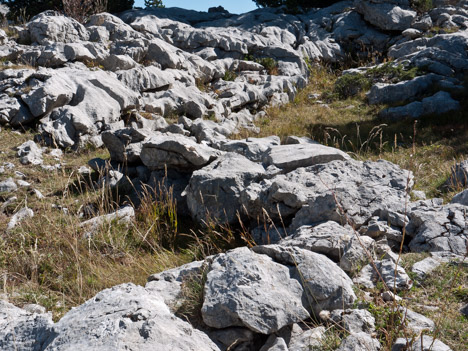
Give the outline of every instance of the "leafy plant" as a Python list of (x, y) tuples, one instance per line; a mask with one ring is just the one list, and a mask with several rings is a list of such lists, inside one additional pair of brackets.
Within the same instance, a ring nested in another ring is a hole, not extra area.
[(354, 74), (346, 74), (337, 79), (335, 84), (334, 91), (339, 97), (339, 98), (346, 99), (346, 98), (358, 95), (359, 93), (370, 88), (371, 82), (369, 78), (359, 73)]
[(223, 80), (228, 81), (233, 81), (237, 78), (237, 74), (234, 72), (230, 70), (227, 70), (224, 75), (223, 78)]

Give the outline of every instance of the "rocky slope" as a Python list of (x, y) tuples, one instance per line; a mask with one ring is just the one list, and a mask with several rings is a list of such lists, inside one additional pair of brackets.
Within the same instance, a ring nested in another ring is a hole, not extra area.
[[(145, 287), (127, 284), (106, 289), (53, 324), (49, 314), (21, 309), (2, 301), (0, 311), (0, 349), (5, 350), (268, 350), (303, 350), (320, 346), (325, 336), (325, 327), (306, 328), (303, 321), (332, 321), (348, 331), (338, 350), (378, 350), (381, 346), (375, 335), (374, 317), (357, 302), (356, 287), (373, 288), (378, 282), (397, 292), (410, 289), (413, 282), (398, 262), (399, 245), (405, 244), (410, 252), (430, 252), (433, 256), (412, 268), (422, 278), (440, 262), (461, 260), (467, 251), (466, 196), (462, 193), (446, 206), (438, 199), (410, 201), (413, 179), (412, 173), (386, 161), (358, 162), (342, 151), (292, 136), (282, 143), (278, 137), (231, 140), (229, 136), (242, 128), (255, 128), (253, 122), (265, 114), (264, 107), (289, 103), (309, 81), (309, 66), (316, 61), (340, 65), (350, 59), (349, 52), (361, 59), (373, 52), (393, 60), (390, 66), (418, 71), (415, 79), (390, 81), (373, 77), (367, 97), (370, 104), (384, 104), (381, 118), (415, 118), (458, 110), (468, 67), (468, 5), (441, 6), (419, 16), (405, 0), (388, 1), (360, 0), (353, 3), (347, 1), (300, 15), (284, 14), (281, 9), (260, 9), (240, 16), (222, 12), (201, 13), (177, 9), (131, 10), (118, 17), (108, 14), (93, 15), (85, 25), (53, 12), (41, 13), (22, 28), (18, 27), (15, 41), (0, 30), (0, 57), (9, 62), (0, 73), (0, 124), (15, 128), (27, 125), (37, 125), (37, 141), (57, 148), (82, 148), (89, 144), (108, 147), (111, 157), (110, 170), (103, 159), (94, 159), (89, 164), (109, 186), (128, 190), (128, 202), (138, 205), (138, 193), (145, 184), (172, 186), (180, 209), (198, 222), (214, 218), (234, 225), (240, 220), (251, 230), (257, 246), (239, 248), (151, 276)], [(196, 276), (203, 281), (202, 323), (192, 325), (173, 313), (180, 303), (183, 286)], [(22, 164), (43, 165), (42, 149), (31, 140), (17, 148)], [(410, 310), (405, 312), (412, 335), (436, 328), (432, 321)], [(365, 77), (386, 65), (346, 70), (342, 77)], [(459, 164), (448, 184), (460, 184), (467, 177), (466, 165)], [(8, 230), (34, 214), (26, 207), (12, 216)], [(13, 179), (0, 179), (0, 193), (13, 193), (20, 182)], [(127, 218), (134, 214), (129, 206), (96, 221)], [(413, 351), (433, 342), (429, 335), (411, 342)], [(266, 215), (276, 228), (268, 230), (257, 222)], [(403, 350), (410, 338), (397, 340), (392, 349)], [(446, 345), (436, 339), (433, 350), (449, 350)]]

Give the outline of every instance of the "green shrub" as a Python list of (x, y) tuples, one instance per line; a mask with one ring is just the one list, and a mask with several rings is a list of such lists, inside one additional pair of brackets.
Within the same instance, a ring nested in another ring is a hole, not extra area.
[(223, 80), (228, 81), (233, 81), (237, 78), (237, 74), (235, 72), (228, 70), (227, 70), (224, 75)]
[(357, 73), (355, 74), (346, 74), (337, 79), (334, 87), (334, 91), (340, 98), (345, 99), (356, 95), (365, 90), (369, 89), (371, 85), (371, 80), (362, 74)]
[(433, 0), (412, 0), (411, 3), (411, 7), (416, 11), (420, 13), (428, 12), (430, 10), (434, 7), (432, 1)]
[(256, 62), (262, 65), (267, 70), (268, 74), (273, 75), (277, 75), (278, 73), (278, 62), (272, 58), (268, 57), (265, 58), (257, 59)]

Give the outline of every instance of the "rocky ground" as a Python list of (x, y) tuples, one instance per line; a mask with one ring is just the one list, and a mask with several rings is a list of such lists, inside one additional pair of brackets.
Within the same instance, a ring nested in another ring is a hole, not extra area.
[[(407, 0), (381, 1), (356, 0), (292, 16), (281, 9), (261, 9), (237, 16), (218, 9), (205, 13), (176, 9), (133, 10), (117, 15), (95, 14), (84, 24), (54, 12), (43, 12), (24, 25), (0, 30), (0, 125), (0, 220), (4, 301), (0, 301), (0, 349), (5, 350), (298, 350), (465, 350), (468, 346), (466, 263), (468, 232), (466, 222), (468, 161), (457, 163), (437, 188), (443, 198), (425, 198), (437, 190), (417, 186), (421, 167), (406, 169), (381, 158), (390, 146), (383, 138), (382, 123), (404, 126), (399, 135), (412, 135), (412, 146), (402, 153), (409, 160), (417, 159), (415, 118), (429, 124), (455, 129), (466, 119), (468, 59), (468, 5), (465, 0), (452, 6), (441, 2), (428, 12), (415, 11)], [(318, 112), (344, 120), (351, 114), (360, 115), (373, 126), (368, 140), (357, 145), (359, 150), (379, 150), (378, 154), (350, 152), (334, 139), (317, 140), (284, 132), (269, 134), (268, 118), (307, 105), (306, 114)], [(339, 71), (330, 89), (320, 89), (323, 66)], [(463, 159), (466, 140), (457, 145), (456, 159)], [(395, 132), (393, 155), (400, 147)]]

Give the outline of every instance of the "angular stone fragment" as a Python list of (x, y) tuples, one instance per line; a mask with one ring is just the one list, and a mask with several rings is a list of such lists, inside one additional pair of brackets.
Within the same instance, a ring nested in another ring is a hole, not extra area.
[(140, 157), (144, 165), (153, 170), (169, 168), (174, 168), (180, 170), (191, 170), (198, 169), (203, 167), (215, 159), (218, 154), (216, 150), (202, 144), (198, 144), (192, 139), (179, 134), (174, 134), (170, 135), (163, 135), (150, 138), (143, 143)]

